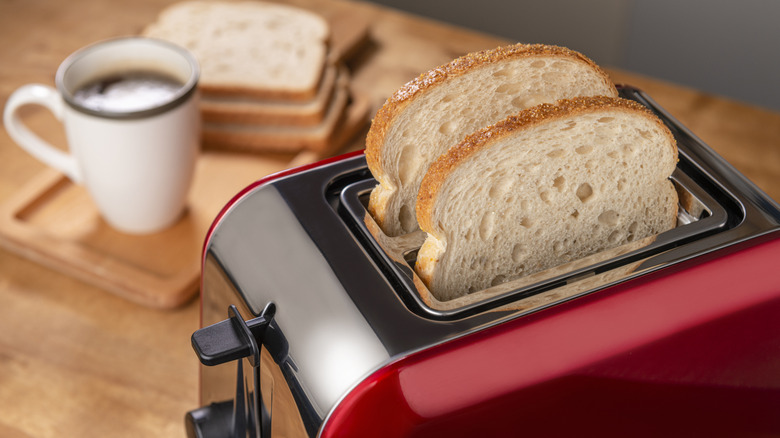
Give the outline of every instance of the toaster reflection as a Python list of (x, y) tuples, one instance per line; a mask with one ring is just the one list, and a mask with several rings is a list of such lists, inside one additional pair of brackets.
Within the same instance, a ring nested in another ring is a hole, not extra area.
[[(276, 311), (262, 342), (264, 346), (260, 370), (260, 384), (250, 364), (238, 367), (235, 362), (202, 369), (202, 405), (242, 399), (235, 388), (246, 387), (245, 393), (250, 394), (258, 385), (270, 388), (262, 394), (274, 428), (283, 436), (297, 436), (293, 431), (301, 428), (316, 431), (329, 411), (354, 382), (389, 359), (389, 353), (367, 323), (305, 231), (287, 209), (267, 207), (284, 201), (275, 190), (263, 190), (240, 207), (254, 210), (253, 216), (234, 214), (224, 218), (225, 224), (214, 232), (217, 241), (225, 243), (211, 247), (203, 266), (203, 290), (207, 290), (210, 297), (203, 305), (202, 326), (208, 326), (226, 319), (228, 305), (236, 304), (240, 314), (250, 318), (260, 315), (267, 303), (274, 303)], [(278, 403), (286, 405), (280, 412), (288, 412), (291, 405), (301, 412), (297, 421), (277, 421), (273, 413)], [(280, 240), (271, 240), (259, 234), (240, 235), (233, 230), (245, 230), (253, 227), (276, 230)], [(262, 418), (259, 401), (247, 411), (249, 419)], [(295, 274), (290, 275), (289, 260), (296, 260)], [(236, 383), (236, 374), (243, 374), (243, 383)]]

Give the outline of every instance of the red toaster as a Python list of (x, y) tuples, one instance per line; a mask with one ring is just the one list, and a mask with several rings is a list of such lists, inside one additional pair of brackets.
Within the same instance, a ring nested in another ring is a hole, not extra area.
[(680, 161), (671, 179), (680, 195), (678, 225), (668, 232), (527, 278), (472, 294), (467, 300), (435, 301), (416, 277), (412, 268), (421, 239), (415, 234), (394, 238), (383, 235), (366, 211), (367, 199), (375, 183), (360, 152), (270, 176), (244, 189), (220, 212), (205, 241), (202, 271), (202, 326), (191, 338), (201, 365), (201, 405), (185, 416), (189, 437), (233, 437), (630, 436), (780, 436), (780, 207), (638, 89), (620, 87), (621, 96), (643, 103), (665, 121), (678, 141)]

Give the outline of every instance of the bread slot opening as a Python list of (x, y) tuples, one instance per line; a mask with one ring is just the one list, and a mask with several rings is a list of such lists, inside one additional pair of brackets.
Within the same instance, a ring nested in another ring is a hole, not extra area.
[(353, 184), (342, 192), (341, 199), (349, 215), (367, 239), (367, 244), (374, 249), (374, 257), (381, 261), (380, 267), (396, 286), (396, 291), (412, 310), (425, 316), (437, 319), (455, 319), (486, 311), (513, 311), (534, 309), (562, 301), (590, 290), (601, 288), (635, 277), (660, 263), (679, 247), (721, 230), (726, 226), (728, 215), (724, 208), (692, 179), (678, 167), (670, 178), (678, 194), (679, 201), (676, 227), (661, 234), (638, 240), (542, 271), (509, 281), (498, 279), (493, 286), (448, 301), (440, 301), (427, 289), (414, 270), (418, 251), (425, 238), (425, 233), (419, 230), (409, 234), (393, 237), (385, 235), (367, 210), (369, 196), (376, 183), (372, 180)]

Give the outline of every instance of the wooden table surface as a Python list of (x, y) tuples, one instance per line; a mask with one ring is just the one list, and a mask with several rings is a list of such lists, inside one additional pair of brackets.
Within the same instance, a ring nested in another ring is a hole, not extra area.
[[(196, 299), (175, 310), (155, 310), (135, 304), (0, 248), (0, 437), (27, 437), (92, 436), (165, 437), (184, 436), (183, 415), (198, 405), (198, 366), (188, 338), (199, 325), (199, 305)], [(136, 0), (129, 2), (94, 0), (5, 0), (0, 3), (0, 99), (2, 105), (17, 87), (34, 81), (51, 85), (56, 67), (71, 51), (104, 38), (137, 33), (173, 0)], [(420, 73), (467, 52), (490, 48), (505, 42), (500, 39), (370, 5), (339, 0), (295, 0), (291, 3), (318, 11), (325, 15), (358, 14), (371, 20), (370, 41), (352, 61), (354, 89), (378, 106), (397, 88)], [(644, 89), (660, 104), (775, 199), (780, 197), (780, 114), (626, 72), (608, 69), (614, 80)], [(4, 129), (0, 136), (0, 204), (45, 167), (14, 145)], [(54, 143), (65, 144), (61, 128), (45, 110), (38, 110), (25, 115), (31, 126)]]

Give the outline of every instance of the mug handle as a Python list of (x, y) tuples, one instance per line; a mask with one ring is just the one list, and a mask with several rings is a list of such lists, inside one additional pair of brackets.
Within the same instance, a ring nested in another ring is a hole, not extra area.
[(30, 154), (44, 163), (60, 171), (77, 183), (82, 182), (81, 173), (77, 163), (75, 157), (56, 148), (43, 140), (27, 128), (19, 116), (18, 109), (29, 104), (36, 104), (48, 108), (58, 120), (62, 121), (64, 110), (64, 103), (58, 92), (53, 88), (45, 85), (35, 84), (29, 84), (18, 88), (9, 98), (6, 105), (3, 118), (6, 129), (13, 140)]

